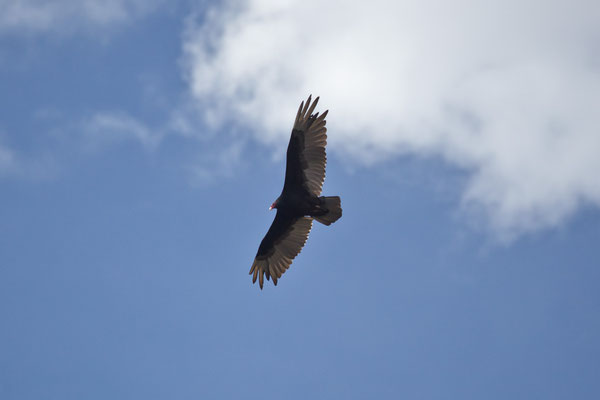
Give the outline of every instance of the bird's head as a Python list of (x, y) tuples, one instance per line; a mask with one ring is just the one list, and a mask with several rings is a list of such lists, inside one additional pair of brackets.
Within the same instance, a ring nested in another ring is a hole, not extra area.
[(279, 204), (279, 198), (277, 198), (272, 204), (269, 208), (269, 210), (272, 210), (277, 208)]

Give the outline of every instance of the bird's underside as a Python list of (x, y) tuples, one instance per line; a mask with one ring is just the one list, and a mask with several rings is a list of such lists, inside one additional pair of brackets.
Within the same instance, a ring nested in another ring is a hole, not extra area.
[(327, 137), (325, 123), (326, 111), (319, 116), (319, 113), (313, 114), (318, 98), (312, 104), (310, 95), (306, 103), (302, 102), (296, 116), (287, 151), (286, 172), (282, 193), (272, 206), (278, 210), (271, 226), (261, 243), (250, 271), (254, 284), (257, 279), (262, 290), (265, 276), (268, 280), (272, 278), (275, 285), (291, 264), (293, 259), (299, 254), (307, 239), (314, 219), (328, 226), (341, 217), (342, 211), (339, 196), (327, 197), (320, 196), (325, 175)]

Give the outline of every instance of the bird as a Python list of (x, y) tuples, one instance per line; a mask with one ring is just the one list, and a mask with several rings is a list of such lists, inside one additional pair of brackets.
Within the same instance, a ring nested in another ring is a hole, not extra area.
[(269, 229), (261, 242), (249, 273), (252, 277), (253, 285), (258, 278), (260, 289), (263, 290), (264, 276), (267, 280), (272, 279), (274, 286), (290, 266), (294, 258), (300, 253), (308, 238), (314, 219), (328, 227), (342, 216), (341, 200), (339, 196), (321, 196), (327, 160), (326, 153), (327, 136), (326, 119), (328, 111), (313, 114), (319, 100), (319, 96), (311, 103), (312, 94), (307, 100), (301, 102), (296, 116), (287, 150), (285, 179), (281, 194), (272, 204), (268, 210), (277, 209), (276, 215)]

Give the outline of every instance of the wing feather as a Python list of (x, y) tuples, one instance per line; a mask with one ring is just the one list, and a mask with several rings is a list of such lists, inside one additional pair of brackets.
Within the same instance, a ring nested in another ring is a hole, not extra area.
[(306, 102), (301, 102), (295, 120), (288, 148), (287, 156), (286, 177), (284, 189), (294, 186), (302, 186), (312, 194), (320, 197), (324, 180), (327, 159), (326, 155), (327, 135), (326, 120), (327, 110), (322, 114), (312, 114), (317, 105), (319, 98), (311, 102), (312, 97), (310, 95)]
[(275, 285), (291, 264), (293, 259), (300, 253), (309, 235), (312, 225), (312, 218), (308, 217), (304, 217), (298, 218), (290, 217), (278, 211), (276, 216), (269, 230), (262, 241), (254, 261), (250, 270), (250, 274), (253, 275), (253, 284), (258, 279), (261, 290), (264, 284), (264, 277), (268, 279), (272, 278)]

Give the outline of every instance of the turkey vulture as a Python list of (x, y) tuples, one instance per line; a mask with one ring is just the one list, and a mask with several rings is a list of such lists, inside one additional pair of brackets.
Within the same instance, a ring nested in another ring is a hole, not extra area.
[(276, 208), (277, 212), (272, 224), (262, 241), (250, 270), (254, 284), (258, 280), (262, 291), (265, 276), (268, 281), (272, 276), (274, 285), (277, 285), (278, 280), (289, 267), (295, 257), (299, 254), (307, 239), (312, 225), (313, 218), (323, 224), (328, 225), (338, 220), (342, 215), (340, 197), (336, 196), (328, 197), (320, 196), (325, 176), (327, 132), (325, 118), (328, 112), (312, 114), (318, 102), (318, 96), (312, 104), (310, 95), (305, 103), (300, 104), (293, 127), (287, 151), (286, 173), (283, 189), (280, 196), (273, 202), (270, 209)]

